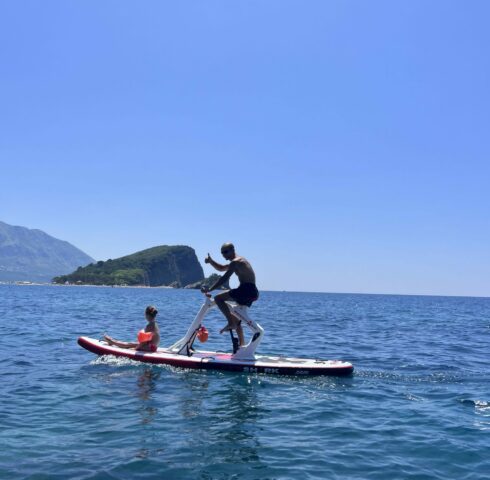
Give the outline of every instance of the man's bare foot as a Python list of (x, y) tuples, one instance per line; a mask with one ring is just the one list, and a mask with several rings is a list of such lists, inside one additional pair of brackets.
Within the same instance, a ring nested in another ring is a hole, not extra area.
[(228, 324), (223, 328), (221, 329), (219, 333), (222, 334), (225, 332), (230, 331), (232, 330), (231, 326)]
[(111, 344), (113, 343), (113, 339), (109, 336), (106, 334), (104, 334), (103, 337), (105, 339), (107, 343)]

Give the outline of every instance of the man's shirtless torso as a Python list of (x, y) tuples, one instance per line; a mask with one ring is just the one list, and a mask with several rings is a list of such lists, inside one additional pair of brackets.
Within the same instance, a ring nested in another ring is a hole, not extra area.
[(236, 274), (239, 280), (240, 284), (247, 283), (256, 284), (256, 279), (254, 271), (247, 259), (243, 257), (237, 256), (230, 263), (228, 268), (234, 273)]

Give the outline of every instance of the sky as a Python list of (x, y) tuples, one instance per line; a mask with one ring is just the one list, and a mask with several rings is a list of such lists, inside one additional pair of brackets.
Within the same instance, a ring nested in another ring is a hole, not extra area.
[(0, 2), (0, 221), (39, 229), (73, 244), (98, 260), (114, 258), (160, 244), (192, 245), (201, 261), (209, 251), (218, 260), (220, 244), (231, 240), (256, 269), (258, 288), (268, 290), (490, 296), (490, 54), (490, 1), (285, 1), (149, 1), (105, 0)]

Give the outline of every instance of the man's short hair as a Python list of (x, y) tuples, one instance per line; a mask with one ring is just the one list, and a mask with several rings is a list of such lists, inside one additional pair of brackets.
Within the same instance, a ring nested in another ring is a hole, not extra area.
[(234, 247), (233, 243), (229, 242), (225, 242), (221, 247), (221, 250), (230, 250), (235, 251), (235, 247)]

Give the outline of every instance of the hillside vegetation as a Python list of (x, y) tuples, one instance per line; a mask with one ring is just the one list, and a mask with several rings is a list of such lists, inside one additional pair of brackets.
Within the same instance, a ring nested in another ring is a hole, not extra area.
[(204, 279), (203, 271), (193, 248), (186, 246), (158, 246), (115, 259), (93, 263), (85, 267), (81, 267), (69, 275), (57, 276), (52, 280), (56, 283), (67, 283), (101, 285), (122, 285), (169, 286), (182, 287)]

